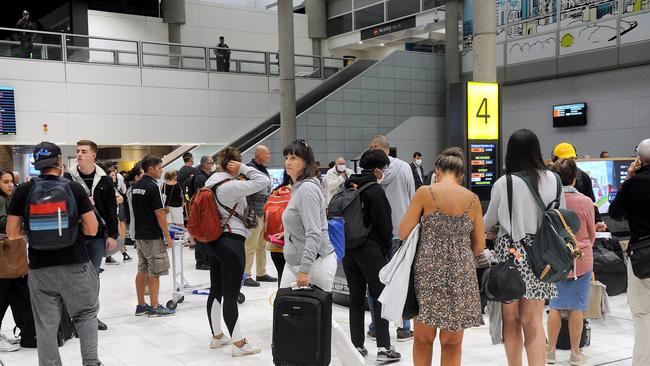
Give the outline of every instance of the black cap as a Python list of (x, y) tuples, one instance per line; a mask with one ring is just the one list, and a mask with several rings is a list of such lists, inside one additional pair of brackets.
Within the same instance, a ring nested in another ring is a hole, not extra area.
[(49, 142), (43, 141), (35, 146), (33, 152), (34, 163), (33, 164), (36, 169), (41, 170), (46, 168), (55, 167), (60, 158), (61, 152), (60, 148), (56, 144)]

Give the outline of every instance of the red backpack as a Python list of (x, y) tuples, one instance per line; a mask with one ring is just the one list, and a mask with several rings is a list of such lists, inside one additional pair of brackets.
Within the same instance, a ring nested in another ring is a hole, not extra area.
[(188, 218), (188, 230), (191, 236), (202, 243), (209, 243), (218, 240), (223, 233), (226, 225), (236, 208), (237, 204), (232, 208), (231, 213), (223, 226), (221, 218), (217, 208), (215, 191), (217, 187), (229, 181), (225, 180), (211, 188), (202, 188), (197, 191), (191, 199), (189, 203)]
[(282, 221), (282, 215), (288, 204), (291, 198), (292, 191), (290, 186), (285, 186), (274, 191), (267, 201), (264, 207), (264, 222), (265, 226), (264, 237), (267, 241), (269, 236), (274, 234), (283, 233), (284, 229)]

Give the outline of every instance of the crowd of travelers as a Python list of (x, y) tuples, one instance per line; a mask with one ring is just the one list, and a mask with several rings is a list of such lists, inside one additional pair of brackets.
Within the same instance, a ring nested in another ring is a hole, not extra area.
[[(133, 242), (137, 255), (135, 315), (156, 318), (176, 315), (159, 301), (160, 277), (170, 274), (171, 227), (180, 227), (185, 234), (180, 240), (195, 250), (196, 270), (209, 270), (210, 286), (206, 307), (212, 349), (231, 346), (233, 358), (258, 353), (267, 345), (253, 345), (246, 337), (240, 319), (238, 296), (242, 286), (259, 287), (261, 282), (277, 282), (279, 297), (283, 289), (312, 287), (331, 294), (338, 265), (343, 268), (349, 290), (349, 333), (340, 333), (338, 323), (331, 323), (331, 345), (348, 365), (360, 364), (369, 353), (364, 344), (367, 337), (377, 344), (377, 362), (396, 362), (402, 358), (391, 343), (391, 323), (395, 323), (398, 342), (413, 341), (413, 364), (432, 365), (434, 339), (441, 343), (440, 365), (461, 365), (463, 330), (482, 325), (487, 282), (477, 280), (477, 268), (492, 261), (488, 276), (496, 275), (498, 264), (511, 261), (519, 292), (507, 301), (492, 301), (491, 307), (498, 310), (498, 342), (504, 344), (508, 366), (521, 365), (524, 351), (529, 365), (556, 364), (556, 347), (563, 315), (567, 313), (571, 347), (570, 365), (587, 363), (580, 341), (592, 280), (595, 233), (609, 230), (594, 205), (591, 178), (577, 167), (575, 147), (565, 142), (555, 147), (551, 164), (543, 160), (539, 139), (531, 130), (514, 131), (507, 143), (504, 173), (495, 183), (485, 211), (477, 195), (463, 186), (467, 169), (464, 151), (454, 146), (437, 155), (432, 172), (424, 171), (421, 153), (415, 152), (411, 164), (391, 156), (389, 140), (383, 135), (373, 138), (353, 171), (342, 156), (322, 175), (309, 142), (298, 139), (284, 148), (284, 181), (273, 187), (268, 169), (272, 155), (266, 146), (256, 146), (254, 159), (244, 164), (240, 150), (226, 146), (215, 156), (202, 156), (196, 168), (191, 152), (183, 155), (184, 167), (163, 173), (162, 159), (148, 155), (127, 172), (118, 173), (115, 164), (97, 162), (98, 145), (89, 139), (77, 142), (76, 163), (66, 170), (59, 145), (44, 141), (33, 148), (34, 166), (41, 174), (21, 184), (16, 173), (0, 169), (0, 230), (4, 263), (0, 271), (0, 321), (10, 306), (21, 337), (1, 336), (0, 351), (14, 351), (22, 347), (38, 348), (39, 365), (61, 365), (57, 331), (64, 320), (71, 320), (80, 340), (83, 365), (102, 365), (98, 357), (98, 332), (110, 326), (98, 319), (101, 265), (131, 261), (124, 242)], [(633, 365), (650, 365), (650, 348), (644, 346), (650, 331), (650, 252), (650, 138), (637, 145), (637, 157), (608, 211), (612, 219), (629, 221), (628, 297), (635, 328)], [(554, 211), (566, 230), (571, 262), (562, 274), (548, 268), (539, 274), (537, 252), (544, 246)], [(206, 224), (190, 217), (203, 197), (211, 197), (213, 211), (202, 213), (219, 221), (219, 228), (195, 228)], [(343, 206), (345, 239), (342, 243), (331, 234), (335, 214)], [(214, 241), (196, 233), (213, 229), (219, 231)], [(267, 250), (279, 278), (267, 273)], [(364, 322), (366, 307), (370, 308), (371, 322), (366, 330)], [(546, 334), (543, 314), (548, 303), (549, 309)], [(391, 280), (384, 273), (397, 262)], [(397, 309), (399, 321), (385, 315)], [(274, 355), (282, 343), (274, 339)], [(121, 252), (121, 262), (110, 256)]]

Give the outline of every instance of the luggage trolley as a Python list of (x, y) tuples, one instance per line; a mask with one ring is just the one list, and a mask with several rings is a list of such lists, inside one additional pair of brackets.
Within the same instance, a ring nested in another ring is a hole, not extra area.
[(196, 290), (208, 288), (208, 284), (203, 284), (192, 286), (184, 276), (184, 270), (183, 253), (185, 230), (184, 228), (178, 226), (170, 225), (170, 235), (173, 241), (172, 250), (173, 283), (173, 288), (172, 299), (166, 303), (167, 308), (171, 310), (175, 310), (178, 304), (183, 302), (185, 299), (184, 294), (191, 294)]

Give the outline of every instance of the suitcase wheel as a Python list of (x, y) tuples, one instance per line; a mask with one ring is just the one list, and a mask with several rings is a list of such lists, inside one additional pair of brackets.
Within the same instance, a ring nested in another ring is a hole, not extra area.
[(178, 303), (183, 303), (185, 299), (184, 296), (180, 296), (182, 297), (178, 299), (177, 302)]
[(166, 303), (166, 307), (170, 310), (176, 310), (177, 306), (177, 303), (172, 300), (170, 300)]

